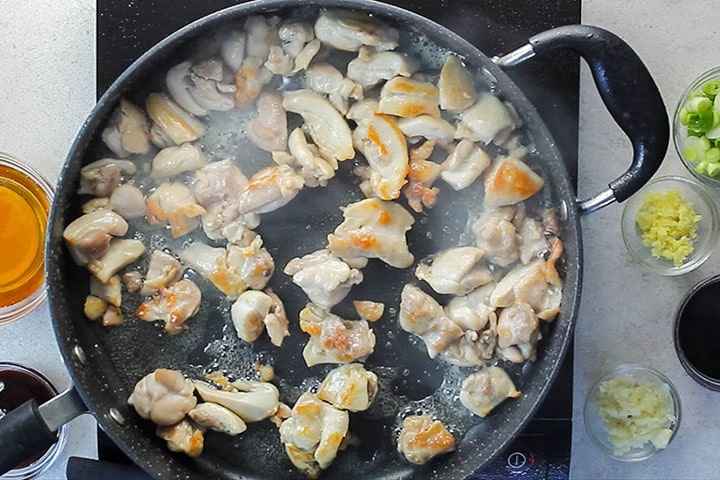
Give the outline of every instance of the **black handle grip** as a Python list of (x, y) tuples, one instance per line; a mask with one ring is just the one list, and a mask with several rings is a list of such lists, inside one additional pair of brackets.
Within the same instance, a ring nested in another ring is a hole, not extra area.
[(612, 33), (597, 27), (582, 25), (568, 25), (549, 30), (534, 36), (529, 40), (537, 56), (559, 49), (573, 50), (584, 58), (588, 63), (600, 94), (607, 108), (617, 123), (630, 139), (634, 152), (632, 164), (626, 172), (609, 184), (617, 201), (622, 202), (642, 187), (656, 173), (664, 158), (669, 144), (669, 120), (663, 99), (651, 75), (637, 54), (622, 40)]
[(37, 402), (33, 400), (29, 400), (24, 403), (4, 416), (0, 421), (0, 476), (36, 455), (42, 454), (58, 440), (57, 432), (51, 432), (47, 427), (39, 412)]
[(67, 480), (86, 480), (109, 479), (138, 480), (149, 480), (153, 478), (137, 466), (129, 465), (113, 462), (103, 461), (77, 457), (69, 457), (66, 470)]

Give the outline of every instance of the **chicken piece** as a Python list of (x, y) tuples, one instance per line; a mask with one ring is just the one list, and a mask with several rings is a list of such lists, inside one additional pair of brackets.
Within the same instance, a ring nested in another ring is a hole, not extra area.
[(177, 104), (191, 114), (199, 116), (204, 116), (208, 113), (207, 109), (199, 105), (190, 92), (191, 83), (190, 72), (192, 65), (191, 61), (185, 61), (169, 69), (166, 75), (166, 84), (169, 95)]
[(98, 210), (81, 216), (69, 224), (63, 232), (63, 237), (75, 263), (82, 266), (87, 264), (92, 259), (102, 256), (108, 249), (113, 236), (124, 236), (127, 232), (129, 224), (117, 213), (106, 210)]
[(120, 184), (123, 174), (128, 175), (132, 175), (136, 173), (137, 169), (134, 163), (128, 160), (120, 160), (109, 158), (103, 158), (87, 165), (82, 168), (80, 172), (80, 185), (77, 193), (81, 195), (85, 194), (92, 195), (96, 197), (109, 197), (114, 189)]
[(489, 155), (479, 146), (467, 139), (463, 139), (452, 150), (445, 161), (442, 166), (441, 178), (453, 188), (458, 191), (468, 187), (475, 181), (490, 164), (491, 161)]
[(381, 90), (379, 105), (379, 112), (404, 118), (409, 117), (415, 117), (419, 115), (430, 115), (431, 117), (440, 118), (440, 111), (438, 107), (438, 92), (437, 87), (428, 82), (424, 82), (401, 76), (396, 76), (385, 83)]
[[(305, 134), (301, 128), (296, 128), (291, 133), (288, 140), (288, 145), (290, 152), (290, 157), (291, 163), (296, 164), (301, 168), (300, 174), (302, 175), (305, 181), (305, 185), (310, 187), (321, 186), (325, 186), (329, 179), (333, 178), (338, 167), (337, 159), (330, 157), (324, 159), (316, 145), (308, 144)], [(276, 154), (282, 152), (273, 152), (273, 157), (277, 164)]]
[(287, 129), (287, 116), (282, 104), (282, 98), (276, 93), (265, 92), (260, 94), (257, 101), (257, 116), (248, 122), (247, 127), (247, 136), (249, 140), (261, 149), (269, 152), (286, 149), (288, 136)]
[(188, 279), (184, 279), (162, 289), (140, 305), (136, 311), (136, 316), (143, 321), (155, 321), (160, 320), (164, 321), (164, 330), (171, 335), (178, 334), (188, 327), (184, 323), (198, 312), (201, 300), (201, 292), (195, 283)]
[(525, 218), (522, 222), (518, 230), (519, 240), (519, 253), (521, 264), (528, 264), (531, 260), (542, 257), (550, 248), (544, 233), (542, 225), (537, 220), (530, 218)]
[(426, 114), (423, 114), (412, 117), (406, 118), (401, 118), (398, 122), (398, 126), (402, 133), (413, 142), (420, 138), (437, 141), (444, 145), (451, 143), (454, 136), (455, 129), (451, 123), (441, 118)]
[(493, 313), (490, 320), (491, 326), (481, 331), (466, 330), (463, 336), (449, 344), (442, 353), (443, 357), (448, 363), (462, 367), (477, 366), (492, 358), (494, 352), (497, 344), (497, 336), (494, 326), (496, 322), (495, 314)]
[(265, 382), (247, 381), (236, 381), (229, 384), (231, 391), (218, 390), (202, 382), (195, 382), (195, 388), (203, 401), (216, 403), (226, 408), (238, 416), (245, 422), (257, 422), (269, 417), (277, 411), (279, 404), (279, 392), (273, 384)]
[(408, 284), (402, 289), (399, 318), (399, 322), (402, 329), (409, 333), (419, 336), (425, 344), (430, 358), (434, 358), (448, 345), (454, 340), (461, 337), (464, 332), (458, 325), (448, 318), (440, 304), (432, 297), (414, 285)]
[(183, 269), (182, 265), (175, 257), (160, 250), (154, 250), (151, 255), (147, 272), (140, 293), (143, 296), (151, 295), (169, 286), (177, 281), (181, 278)]
[(472, 76), (464, 66), (458, 57), (454, 55), (449, 55), (446, 59), (439, 75), (438, 84), (440, 109), (458, 111), (467, 109), (475, 102), (477, 95)]
[(90, 295), (100, 298), (105, 302), (116, 307), (120, 307), (122, 302), (122, 297), (120, 279), (118, 275), (113, 275), (108, 281), (107, 283), (103, 283), (93, 277), (90, 278)]
[(301, 287), (311, 301), (323, 309), (328, 311), (346, 297), (353, 285), (361, 283), (363, 279), (362, 272), (351, 267), (341, 259), (333, 255), (326, 249), (322, 249), (307, 255), (290, 260), (284, 269), (284, 273), (293, 277), (293, 283)]
[[(272, 344), (278, 347), (282, 346), (284, 338), (290, 335), (288, 328), (289, 324), (284, 306), (282, 300), (269, 288), (264, 292), (271, 298), (272, 302), (268, 315), (264, 317), (263, 321)], [(261, 371), (261, 381), (262, 379), (262, 369)]]
[(445, 309), (447, 316), (464, 330), (480, 331), (486, 328), (488, 323), (492, 323), (495, 316), (496, 307), (490, 305), (490, 297), (496, 286), (494, 282), (490, 282), (462, 296), (453, 297), (446, 306)]
[(138, 260), (145, 252), (145, 247), (140, 240), (122, 239), (114, 239), (110, 241), (108, 249), (99, 257), (91, 259), (87, 265), (88, 270), (102, 283), (107, 283), (111, 277), (124, 267)]
[(273, 74), (264, 65), (265, 59), (248, 55), (242, 62), (241, 66), (235, 71), (235, 100), (238, 105), (243, 105), (258, 97), (263, 87), (272, 80)]
[(368, 186), (376, 197), (385, 200), (397, 199), (400, 195), (401, 187), (407, 183), (406, 177), (409, 171), (409, 161), (406, 141), (395, 120), (387, 115), (375, 114), (367, 121), (361, 121), (353, 133), (353, 140), (355, 148), (362, 153), (369, 165)]
[(492, 281), (492, 274), (487, 268), (476, 264), (484, 257), (484, 250), (474, 247), (456, 247), (444, 251), (437, 255), (430, 264), (419, 264), (414, 272), (417, 278), (425, 281), (438, 293), (444, 294), (463, 295), (467, 294), (476, 288)]
[(243, 243), (237, 243), (229, 244), (227, 248), (227, 263), (230, 271), (236, 272), (245, 284), (251, 289), (260, 290), (265, 288), (271, 277), (274, 272), (274, 261), (271, 255), (263, 246), (263, 239), (252, 231), (248, 236), (243, 239)]
[[(83, 214), (86, 214), (97, 211), (103, 211), (112, 210), (110, 203), (110, 199), (106, 197), (100, 198), (93, 198), (84, 203), (83, 204), (81, 209)], [(143, 216), (144, 214), (144, 199), (143, 201)], [(119, 188), (118, 186), (113, 192)]]
[(222, 61), (216, 58), (211, 58), (200, 62), (192, 66), (188, 81), (188, 91), (196, 103), (204, 109), (211, 111), (226, 111), (232, 109), (235, 105), (234, 95), (236, 90), (234, 83), (225, 83), (226, 77)]
[(245, 56), (245, 47), (247, 36), (243, 30), (231, 30), (220, 39), (220, 54), (222, 58), (233, 73), (239, 69)]
[(336, 408), (353, 412), (363, 411), (368, 409), (376, 396), (378, 388), (377, 383), (377, 376), (372, 372), (366, 370), (361, 364), (354, 363), (337, 367), (329, 372), (320, 386), (317, 394), (318, 398), (331, 404)]
[(234, 303), (231, 308), (231, 314), (232, 322), (239, 338), (246, 342), (251, 343), (258, 339), (262, 332), (264, 324), (263, 321), (269, 313), (273, 302), (272, 298), (264, 292), (252, 290), (249, 290), (242, 293)]
[(355, 156), (350, 128), (342, 115), (330, 102), (320, 95), (309, 90), (297, 90), (284, 93), (282, 104), (286, 111), (296, 113), (304, 119), (304, 128), (310, 135), (324, 157), (331, 157), (339, 161), (350, 159)]
[(553, 262), (536, 259), (525, 265), (518, 265), (508, 272), (498, 283), (490, 298), (491, 305), (498, 307), (510, 307), (514, 302), (520, 301), (530, 305), (539, 318), (549, 321), (553, 320), (559, 311), (562, 298), (562, 286)]
[(349, 99), (359, 100), (363, 98), (363, 90), (362, 86), (351, 80), (344, 77), (342, 73), (333, 66), (327, 63), (320, 62), (314, 64), (308, 68), (305, 73), (305, 86), (315, 92), (322, 94), (327, 95), (330, 102), (341, 114), (347, 114), (349, 107)]
[(328, 249), (332, 254), (345, 260), (360, 257), (380, 259), (389, 265), (398, 268), (405, 268), (411, 265), (414, 260), (413, 255), (409, 252), (405, 235), (414, 222), (413, 216), (397, 203), (371, 198), (356, 202), (342, 208), (344, 220), (335, 230), (333, 234), (328, 235)]
[(346, 10), (328, 10), (319, 16), (314, 26), (316, 37), (326, 44), (343, 51), (357, 51), (363, 46), (371, 46), (379, 50), (392, 50), (398, 46), (399, 33), (396, 29), (389, 26), (380, 20), (362, 12)]
[(199, 146), (191, 143), (185, 143), (181, 145), (168, 147), (163, 149), (153, 158), (150, 176), (156, 179), (173, 177), (184, 172), (199, 170), (206, 164), (205, 156)]
[(359, 320), (353, 321), (345, 320), (310, 303), (299, 314), (301, 330), (308, 333), (311, 337), (303, 351), (303, 356), (308, 366), (326, 363), (348, 363), (356, 361), (362, 361), (373, 352), (376, 340), (372, 329), (370, 329), (366, 321)]
[(107, 309), (104, 313), (102, 317), (102, 323), (103, 327), (114, 326), (119, 326), (123, 325), (124, 321), (121, 309), (118, 307), (113, 305), (109, 305)]
[(295, 172), (293, 168), (287, 165), (277, 165), (263, 168), (254, 174), (250, 179), (246, 188), (238, 199), (238, 209), (241, 214), (255, 213), (260, 214), (270, 212), (282, 207), (288, 203), (297, 195), (304, 185), (304, 178)]
[(455, 440), (453, 436), (439, 420), (433, 420), (428, 416), (409, 416), (405, 418), (398, 439), (398, 451), (410, 462), (417, 465), (422, 465), (439, 455), (453, 451), (455, 447)]
[(175, 182), (165, 182), (158, 186), (146, 199), (147, 210), (146, 216), (150, 224), (169, 223), (173, 238), (177, 238), (189, 233), (200, 225), (200, 216), (206, 212), (204, 208), (197, 203), (191, 190), (183, 184)]
[(128, 293), (134, 293), (139, 290), (142, 286), (143, 282), (143, 277), (141, 273), (137, 271), (130, 271), (123, 274), (122, 280), (126, 287)]
[(432, 185), (439, 175), (441, 171), (441, 165), (427, 159), (432, 155), (436, 142), (432, 140), (428, 140), (418, 147), (410, 150), (409, 154), (410, 160), (409, 164), (408, 183), (403, 190), (403, 194), (407, 198), (409, 206), (416, 212), (422, 212), (424, 207), (431, 208), (435, 205), (437, 200), (438, 188), (433, 188)]
[(515, 120), (507, 105), (490, 92), (479, 92), (475, 103), (460, 114), (455, 135), (457, 139), (466, 139), (487, 144), (493, 142), (497, 145), (504, 143), (516, 126)]
[(378, 103), (377, 99), (371, 98), (364, 98), (356, 102), (351, 105), (346, 115), (347, 119), (355, 121), (358, 124), (365, 121), (370, 121), (377, 112), (378, 114)]
[(314, 30), (312, 25), (308, 23), (295, 21), (281, 24), (278, 29), (278, 37), (281, 42), (283, 51), (293, 58), (297, 57), (302, 51), (307, 44), (315, 39)]
[(491, 366), (472, 374), (467, 377), (463, 383), (460, 393), (460, 400), (463, 405), (473, 413), (481, 417), (488, 415), (493, 409), (507, 398), (518, 398), (522, 395), (516, 388), (512, 381), (505, 371), (499, 367), (495, 366)]
[(201, 427), (234, 436), (239, 434), (247, 430), (247, 426), (243, 420), (230, 410), (218, 404), (210, 402), (204, 402), (199, 404), (187, 414), (191, 419)]
[(279, 17), (271, 17), (267, 18), (259, 15), (254, 15), (247, 17), (243, 28), (247, 32), (246, 55), (263, 59), (267, 59), (271, 46), (280, 44), (280, 40), (278, 36), (278, 29)]
[(497, 158), (486, 172), (484, 180), (485, 190), (484, 203), (490, 207), (499, 207), (519, 203), (532, 196), (542, 188), (544, 180), (522, 161), (511, 157)]
[(167, 94), (151, 93), (146, 100), (146, 107), (148, 114), (154, 123), (154, 127), (158, 130), (161, 135), (175, 145), (194, 141), (203, 136), (205, 132), (205, 128), (202, 123), (172, 100)]
[(142, 418), (150, 420), (159, 426), (169, 426), (181, 421), (189, 411), (196, 407), (197, 400), (193, 393), (195, 389), (193, 383), (185, 378), (182, 373), (174, 370), (162, 369), (157, 369), (152, 373), (148, 374), (136, 384), (132, 393), (128, 399), (128, 404), (132, 406)]
[(399, 76), (408, 77), (412, 75), (418, 69), (418, 65), (412, 58), (405, 54), (397, 52), (383, 51), (378, 51), (368, 48), (361, 48), (357, 57), (349, 62), (347, 66), (347, 77), (360, 85), (363, 89), (367, 90), (383, 81)]
[(516, 301), (510, 306), (501, 310), (498, 319), (497, 331), (498, 339), (498, 345), (502, 348), (525, 343), (532, 343), (537, 339), (538, 319), (532, 307), (526, 303), (520, 301)]
[(168, 449), (173, 452), (182, 452), (192, 458), (199, 456), (202, 452), (204, 445), (204, 438), (203, 429), (198, 427), (198, 425), (186, 419), (184, 419), (173, 425), (165, 426), (158, 426), (156, 430), (156, 435), (166, 441)]
[(381, 302), (367, 301), (353, 301), (353, 305), (361, 320), (364, 320), (370, 322), (374, 322), (383, 317), (385, 305)]
[(306, 392), (298, 398), (291, 412), (291, 416), (280, 425), (280, 440), (285, 446), (285, 450), (293, 464), (309, 478), (316, 479), (320, 474), (322, 470), (329, 467), (336, 456), (341, 444), (348, 433), (349, 423), (349, 412), (339, 410), (317, 398), (314, 394)]
[(108, 207), (112, 210), (118, 213), (127, 220), (130, 220), (143, 217), (146, 212), (146, 207), (144, 195), (140, 189), (133, 185), (127, 184), (123, 184), (114, 189), (108, 201)]
[(486, 257), (490, 262), (503, 267), (510, 265), (519, 258), (519, 237), (513, 221), (516, 211), (515, 207), (506, 207), (497, 209), (486, 209), (474, 223), (471, 228), (475, 236), (477, 246), (486, 252)]
[(150, 143), (148, 138), (149, 132), (149, 126), (148, 121), (143, 111), (124, 97), (120, 99), (120, 103), (109, 120), (108, 125), (102, 132), (102, 138), (104, 142), (117, 157), (121, 158), (125, 158), (133, 154), (144, 154), (148, 152), (150, 147)]
[(264, 67), (274, 74), (285, 75), (289, 75), (293, 71), (294, 65), (293, 58), (280, 47), (281, 46), (273, 45), (269, 47), (269, 53), (266, 62), (264, 63)]
[(88, 295), (85, 300), (84, 304), (83, 311), (85, 315), (89, 320), (94, 321), (102, 318), (108, 308), (108, 303), (104, 300), (100, 298), (93, 295)]

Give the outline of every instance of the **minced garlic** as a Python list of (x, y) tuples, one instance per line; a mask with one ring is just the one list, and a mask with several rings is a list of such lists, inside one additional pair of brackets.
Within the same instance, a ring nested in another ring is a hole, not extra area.
[(659, 450), (667, 446), (672, 436), (672, 431), (669, 427), (677, 421), (671, 409), (671, 397), (668, 385), (645, 380), (638, 380), (628, 377), (620, 376), (602, 382), (599, 386), (599, 394), (595, 406), (608, 434), (608, 438), (614, 447), (615, 455), (621, 455), (636, 447), (641, 447), (649, 441)]
[(657, 258), (665, 258), (673, 261), (675, 266), (679, 267), (693, 251), (693, 241), (697, 235), (697, 224), (702, 217), (696, 214), (692, 204), (687, 203), (679, 191), (672, 189), (663, 192), (654, 192), (646, 194), (643, 198), (643, 203), (635, 219), (642, 233), (643, 244), (651, 248), (652, 255)]

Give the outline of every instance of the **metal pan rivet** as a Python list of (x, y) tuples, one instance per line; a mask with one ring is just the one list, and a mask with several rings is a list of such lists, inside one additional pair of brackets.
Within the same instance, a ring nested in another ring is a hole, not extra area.
[(561, 221), (562, 220), (563, 221), (567, 220), (568, 216), (568, 205), (566, 201), (562, 200), (560, 203), (559, 212)]
[(121, 413), (117, 409), (113, 408), (109, 408), (109, 416), (116, 422), (121, 425), (125, 425), (125, 420)]
[(84, 365), (86, 364), (86, 357), (84, 351), (79, 345), (75, 345), (72, 349), (72, 353), (81, 364)]

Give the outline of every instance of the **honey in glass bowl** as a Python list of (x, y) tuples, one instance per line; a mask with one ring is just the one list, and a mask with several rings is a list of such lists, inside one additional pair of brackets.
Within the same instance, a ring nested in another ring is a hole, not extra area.
[(45, 300), (44, 279), (44, 242), (48, 217), (53, 190), (47, 180), (31, 167), (8, 155), (0, 152), (0, 324), (16, 319), (32, 310)]

